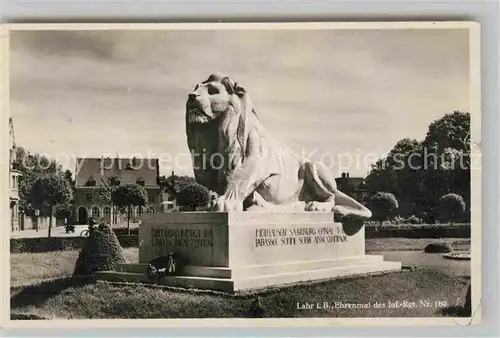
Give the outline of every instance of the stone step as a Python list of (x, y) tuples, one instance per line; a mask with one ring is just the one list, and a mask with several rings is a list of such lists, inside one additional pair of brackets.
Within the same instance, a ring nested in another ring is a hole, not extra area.
[(322, 269), (299, 271), (292, 273), (284, 273), (259, 277), (244, 278), (235, 280), (234, 289), (239, 290), (251, 289), (267, 287), (275, 285), (281, 285), (293, 283), (313, 281), (349, 276), (361, 275), (373, 273), (378, 273), (401, 270), (401, 263), (397, 262), (381, 262), (377, 264), (368, 264), (339, 267), (334, 267)]
[(122, 264), (118, 264), (117, 268), (116, 269), (117, 272), (126, 272), (137, 273), (146, 274), (149, 264), (143, 263), (126, 263)]
[[(171, 276), (165, 277), (160, 280), (161, 285), (189, 288), (207, 289), (225, 292), (233, 292), (238, 290), (253, 289), (257, 289), (272, 286), (308, 281), (327, 279), (344, 276), (355, 275), (378, 272), (396, 271), (401, 269), (401, 263), (397, 262), (380, 262), (376, 264), (367, 264), (338, 267), (332, 267), (321, 269), (298, 271), (275, 274), (258, 276), (250, 278), (220, 278), (197, 276)], [(147, 275), (142, 273), (121, 272), (113, 271), (96, 272), (96, 278), (100, 280), (120, 282), (149, 282)]]
[(249, 266), (239, 269), (232, 269), (232, 278), (249, 278), (267, 275), (274, 275), (294, 273), (305, 271), (339, 268), (346, 266), (368, 265), (377, 264), (383, 262), (383, 255), (365, 255), (363, 256), (359, 256), (334, 259), (290, 262), (270, 265), (259, 265)]
[[(354, 265), (375, 264), (379, 263), (383, 261), (383, 255), (365, 255), (365, 256), (313, 261), (305, 261), (291, 262), (269, 265), (261, 265), (249, 266), (242, 268), (214, 267), (192, 266), (186, 266), (184, 274), (188, 276), (208, 277), (219, 278), (240, 278), (267, 275), (271, 274), (292, 273), (297, 271), (314, 270)], [(146, 274), (147, 272), (148, 264), (142, 263), (128, 263), (126, 264), (119, 264), (116, 271), (121, 272), (128, 272)]]

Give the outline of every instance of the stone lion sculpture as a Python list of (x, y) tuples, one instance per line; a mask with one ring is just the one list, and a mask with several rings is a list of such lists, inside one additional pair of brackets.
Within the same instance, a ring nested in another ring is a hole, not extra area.
[(371, 212), (355, 200), (337, 189), (335, 180), (330, 171), (324, 164), (300, 157), (274, 139), (261, 123), (246, 89), (223, 74), (215, 72), (206, 80), (198, 84), (188, 96), (186, 107), (186, 128), (188, 145), (192, 155), (195, 177), (198, 182), (219, 194), (215, 207), (217, 211), (237, 211), (261, 209), (271, 209), (313, 211), (333, 211), (335, 216), (341, 219), (367, 219), (371, 217)]

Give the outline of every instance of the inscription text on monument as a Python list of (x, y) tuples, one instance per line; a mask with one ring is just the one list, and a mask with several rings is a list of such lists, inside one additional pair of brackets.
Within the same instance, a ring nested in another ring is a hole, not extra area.
[(347, 236), (339, 226), (326, 226), (317, 228), (310, 227), (292, 228), (259, 228), (255, 230), (255, 247), (271, 246), (294, 245), (308, 244), (335, 243), (347, 242)]
[(151, 245), (154, 247), (174, 247), (197, 248), (213, 247), (213, 232), (211, 229), (193, 228), (188, 229), (170, 228), (153, 228), (151, 236)]

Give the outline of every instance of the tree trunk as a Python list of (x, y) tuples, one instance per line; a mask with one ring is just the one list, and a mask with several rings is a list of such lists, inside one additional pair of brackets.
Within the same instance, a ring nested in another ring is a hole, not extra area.
[(131, 208), (129, 204), (127, 212), (127, 225), (128, 235), (130, 235), (130, 222)]
[(51, 205), (50, 204), (49, 211), (49, 222), (48, 235), (49, 239), (51, 237), (52, 223), (53, 206)]
[(383, 225), (383, 221), (380, 221), (379, 229), (379, 233), (382, 229)]

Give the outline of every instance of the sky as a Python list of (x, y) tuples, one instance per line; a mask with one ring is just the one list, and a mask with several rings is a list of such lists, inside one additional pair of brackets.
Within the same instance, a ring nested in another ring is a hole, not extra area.
[(246, 88), (266, 129), (276, 138), (296, 152), (324, 162), (336, 176), (345, 171), (354, 176), (365, 176), (371, 164), (403, 138), (423, 139), (431, 122), (455, 110), (469, 111), (469, 54), (468, 31), (464, 29), (437, 29), (377, 30), (287, 30), (121, 31), (16, 31), (11, 33), (10, 102), (17, 144), (33, 152), (46, 154), (56, 159), (66, 168), (75, 170), (75, 157), (99, 157), (103, 154), (124, 157), (160, 157), (161, 173), (192, 174), (185, 133), (185, 100), (193, 87), (214, 72), (223, 72)]

